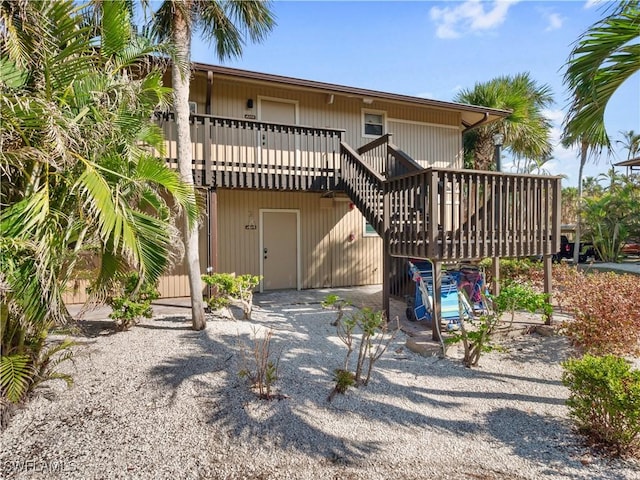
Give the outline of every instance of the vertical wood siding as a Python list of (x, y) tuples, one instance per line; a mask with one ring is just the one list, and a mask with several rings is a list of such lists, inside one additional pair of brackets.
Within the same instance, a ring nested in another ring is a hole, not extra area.
[[(260, 274), (259, 229), (259, 209), (295, 209), (300, 211), (302, 288), (315, 288), (374, 284), (381, 283), (381, 239), (377, 237), (363, 237), (363, 217), (357, 209), (350, 209), (350, 202), (321, 198), (320, 194), (289, 192), (218, 190), (219, 271)], [(254, 231), (245, 228), (252, 220), (257, 227)], [(348, 240), (350, 233), (356, 237), (352, 243)]]
[[(458, 128), (460, 124), (459, 113), (380, 101), (376, 101), (366, 106), (361, 99), (335, 95), (332, 105), (327, 103), (328, 94), (241, 81), (235, 81), (215, 77), (212, 93), (212, 114), (226, 117), (243, 118), (247, 115), (258, 115), (257, 101), (259, 96), (299, 101), (299, 123), (306, 126), (341, 129), (345, 130), (345, 141), (355, 149), (372, 140), (362, 136), (362, 109), (386, 111), (387, 119), (387, 130), (393, 134), (393, 143), (426, 166), (461, 166), (461, 134)], [(203, 91), (194, 91), (193, 98), (203, 99)], [(247, 108), (247, 99), (254, 99), (252, 110)], [(205, 82), (197, 88), (206, 89)]]

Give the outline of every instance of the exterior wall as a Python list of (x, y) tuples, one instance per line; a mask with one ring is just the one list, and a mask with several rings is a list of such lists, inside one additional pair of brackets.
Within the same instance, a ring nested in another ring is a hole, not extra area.
[[(260, 209), (294, 209), (300, 211), (302, 289), (377, 284), (382, 282), (382, 240), (377, 236), (363, 236), (363, 217), (357, 209), (351, 209), (347, 198), (343, 196), (340, 200), (321, 198), (320, 193), (224, 190), (218, 190), (218, 271), (227, 272), (260, 274), (260, 264), (259, 238), (260, 232), (259, 216)], [(252, 222), (258, 227), (254, 230), (247, 230), (244, 226)], [(355, 235), (354, 241), (349, 241), (349, 234)]]
[[(385, 112), (386, 118), (385, 132), (393, 133), (393, 143), (426, 167), (431, 166), (461, 168), (463, 160), (459, 113), (455, 112), (382, 101), (365, 104), (361, 97), (349, 97), (335, 94), (330, 104), (330, 94), (261, 83), (222, 78), (215, 76), (213, 85), (211, 103), (212, 115), (236, 118), (243, 118), (247, 115), (260, 119), (260, 97), (297, 101), (299, 106), (299, 124), (321, 128), (332, 128), (346, 130), (344, 140), (352, 147), (357, 148), (371, 141), (374, 137), (363, 136), (362, 118), (364, 110)], [(196, 72), (192, 81), (191, 100), (197, 102), (199, 113), (205, 113), (207, 81), (204, 73)], [(248, 99), (253, 99), (253, 108), (247, 108)]]

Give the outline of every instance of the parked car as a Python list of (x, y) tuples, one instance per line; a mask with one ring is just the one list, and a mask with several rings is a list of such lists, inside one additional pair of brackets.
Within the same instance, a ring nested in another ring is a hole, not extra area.
[[(574, 249), (575, 243), (571, 235), (563, 235), (561, 237), (561, 246), (559, 251), (553, 255), (552, 260), (557, 263), (561, 262), (563, 258), (571, 260), (574, 258)], [(598, 261), (600, 258), (597, 251), (591, 242), (580, 242), (580, 249), (578, 259), (579, 264), (587, 261), (591, 258)]]
[(638, 241), (628, 241), (622, 246), (621, 251), (621, 253), (625, 255), (640, 255), (640, 242)]

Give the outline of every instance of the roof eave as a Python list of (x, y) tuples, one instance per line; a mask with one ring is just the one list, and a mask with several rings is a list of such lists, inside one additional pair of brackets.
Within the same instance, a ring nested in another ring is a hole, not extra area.
[(277, 83), (320, 91), (324, 93), (344, 94), (350, 96), (356, 96), (423, 106), (439, 109), (462, 112), (462, 126), (464, 131), (484, 125), (508, 116), (512, 112), (486, 107), (456, 103), (366, 89), (315, 81), (239, 69), (228, 67), (193, 62), (193, 68), (198, 71), (212, 72), (216, 75), (239, 78), (247, 80)]

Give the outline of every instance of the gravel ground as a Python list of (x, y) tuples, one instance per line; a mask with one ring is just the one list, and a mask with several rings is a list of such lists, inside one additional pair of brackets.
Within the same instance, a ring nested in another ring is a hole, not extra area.
[[(252, 322), (209, 316), (206, 331), (191, 332), (186, 316), (168, 316), (144, 321), (129, 332), (113, 334), (103, 329), (105, 322), (93, 322), (87, 334), (78, 337), (74, 363), (64, 367), (76, 380), (71, 390), (54, 382), (17, 413), (1, 435), (0, 472), (3, 478), (142, 479), (505, 479), (640, 479), (640, 463), (633, 461), (605, 461), (591, 454), (572, 430), (564, 403), (569, 392), (561, 384), (561, 362), (570, 351), (563, 337), (544, 337), (534, 334), (510, 340), (507, 351), (484, 354), (477, 369), (467, 369), (459, 362), (459, 351), (451, 351), (451, 358), (421, 357), (404, 348), (405, 334), (399, 333), (377, 365), (369, 385), (326, 400), (333, 386), (331, 372), (342, 364), (345, 351), (330, 323), (335, 316), (314, 305), (280, 305), (255, 310)], [(249, 343), (256, 332), (260, 337), (268, 327), (273, 329), (273, 350), (280, 353), (279, 400), (261, 401), (238, 374), (243, 365), (242, 345)]]

